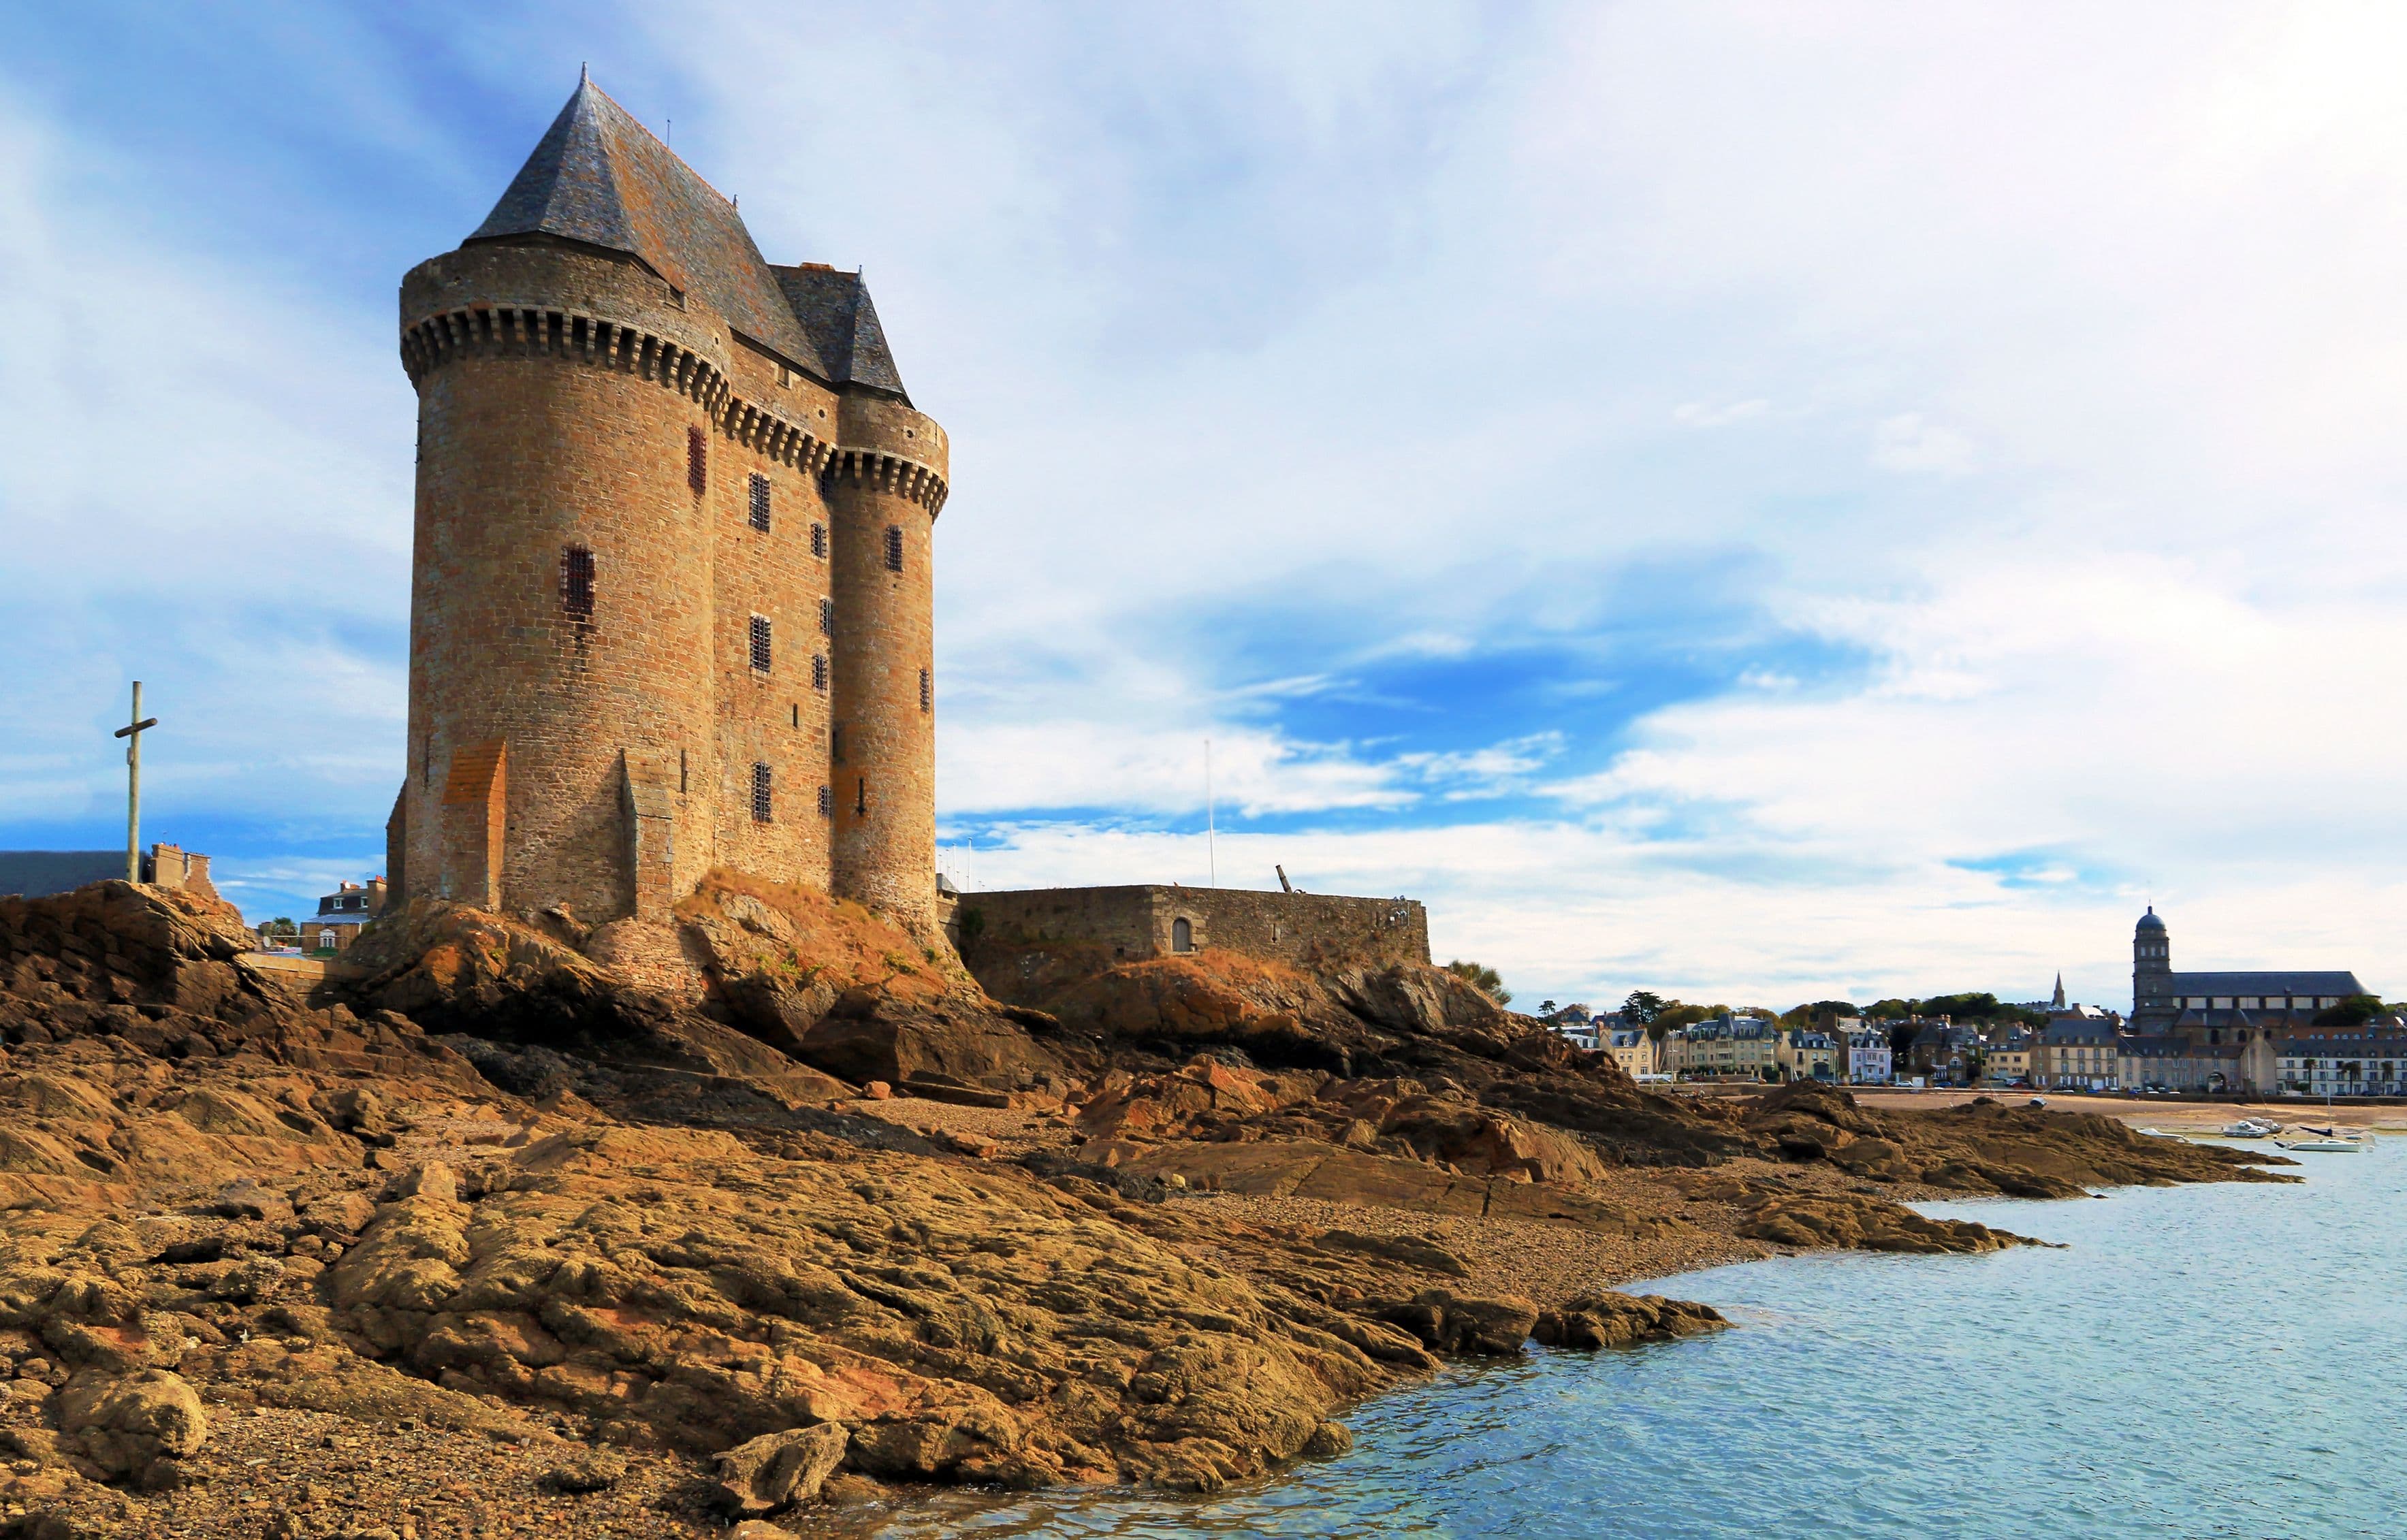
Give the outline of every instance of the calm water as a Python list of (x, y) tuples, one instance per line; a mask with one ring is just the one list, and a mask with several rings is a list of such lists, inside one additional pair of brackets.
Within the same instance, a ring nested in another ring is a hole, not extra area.
[(2308, 1185), (2134, 1190), (2087, 1202), (1947, 1204), (1927, 1208), (2068, 1244), (1983, 1258), (1809, 1257), (1683, 1276), (1664, 1290), (1716, 1304), (1742, 1323), (1731, 1333), (1617, 1354), (1544, 1353), (1498, 1368), (1460, 1370), (1355, 1412), (1356, 1452), (1261, 1488), (1197, 1501), (1122, 1492), (980, 1508), (968, 1497), (896, 1517), (880, 1535), (1281, 1536), (2397, 1536), (2407, 1533), (2407, 1139), (2390, 1138), (2368, 1155), (2301, 1156)]

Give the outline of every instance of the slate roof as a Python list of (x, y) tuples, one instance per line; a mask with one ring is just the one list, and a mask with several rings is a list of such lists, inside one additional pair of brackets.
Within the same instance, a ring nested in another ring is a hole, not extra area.
[(772, 267), (771, 272), (822, 363), (824, 378), (836, 384), (858, 384), (891, 392), (908, 401), (872, 300), (860, 276), (819, 264)]
[(123, 849), (93, 851), (0, 851), (0, 896), (39, 897), (70, 891), (90, 883), (111, 878), (124, 879), (128, 861)]
[(2293, 994), (2344, 997), (2368, 992), (2351, 971), (2303, 971), (2300, 972), (2210, 972), (2172, 974), (2168, 991), (2174, 994), (2241, 995)]
[(869, 297), (858, 276), (819, 267), (771, 269), (734, 207), (616, 102), (584, 78), (469, 243), (549, 235), (632, 254), (719, 315), (748, 339), (833, 384), (859, 383), (902, 395), (904, 390)]

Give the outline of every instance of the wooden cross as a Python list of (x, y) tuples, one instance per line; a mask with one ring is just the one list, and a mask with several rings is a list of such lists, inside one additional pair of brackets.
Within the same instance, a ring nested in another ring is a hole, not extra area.
[(138, 845), (140, 734), (159, 724), (156, 718), (143, 719), (142, 714), (142, 683), (135, 680), (132, 689), (132, 716), (128, 726), (117, 730), (112, 735), (128, 740), (126, 754), (129, 775), (128, 829), (127, 835), (128, 882), (139, 885), (141, 878)]

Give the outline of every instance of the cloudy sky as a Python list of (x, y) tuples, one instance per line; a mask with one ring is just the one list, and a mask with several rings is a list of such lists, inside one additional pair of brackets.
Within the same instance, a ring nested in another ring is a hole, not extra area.
[[(2361, 6), (1682, 4), (1671, 5), (107, 6), (12, 7), (0, 21), (0, 848), (106, 847), (121, 836), (125, 684), (148, 681), (147, 834), (213, 852), (226, 890), (259, 919), (375, 869), (402, 758), (414, 400), (394, 351), (398, 278), (476, 226), (590, 63), (599, 82), (742, 206), (770, 258), (863, 266), (916, 400), (952, 432), (956, 488), (938, 528), (941, 808), (948, 867), (979, 887), (1163, 879), (1337, 891), (1426, 897), (1438, 952), (1493, 962), (1524, 999), (1615, 999), (1635, 986), (1740, 1005), (1976, 988), (2129, 1004), (2129, 925), (2147, 902), (2170, 916), (2177, 966), (2343, 966), (2407, 993), (2400, 936), (2407, 500), (2407, 12)], [(1204, 838), (1207, 737), (1218, 796), (1217, 858)]]

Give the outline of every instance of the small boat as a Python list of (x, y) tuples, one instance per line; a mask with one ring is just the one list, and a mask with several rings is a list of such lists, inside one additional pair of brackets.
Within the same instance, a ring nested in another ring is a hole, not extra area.
[(2276, 1141), (2285, 1151), (2318, 1153), (2352, 1153), (2361, 1151), (2365, 1147), (2365, 1142), (2357, 1138), (2325, 1137), (2317, 1138)]
[(2223, 1130), (2222, 1137), (2245, 1139), (2265, 1138), (2281, 1131), (2281, 1125), (2266, 1119), (2252, 1118), (2245, 1118)]
[(2180, 1140), (2186, 1137), (2180, 1134), (2164, 1131), (2154, 1127), (2144, 1127), (2136, 1131), (2143, 1135)]

